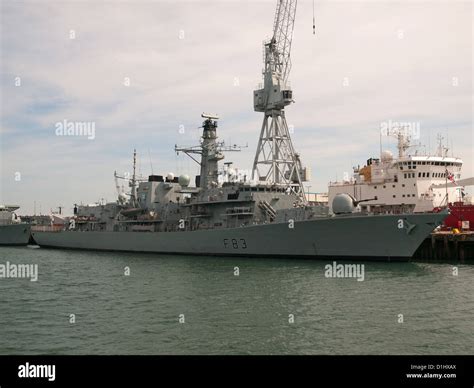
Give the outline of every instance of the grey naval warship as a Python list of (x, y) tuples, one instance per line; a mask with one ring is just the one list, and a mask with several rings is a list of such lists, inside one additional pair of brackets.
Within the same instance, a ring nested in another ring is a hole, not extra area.
[(289, 80), (291, 65), (290, 53), (297, 0), (278, 0), (271, 39), (264, 43), (263, 81), (253, 93), (254, 110), (264, 114), (251, 176), (219, 180), (219, 163), (224, 157), (224, 151), (234, 150), (217, 141), (217, 115), (203, 115), (204, 119), (201, 144), (193, 147), (174, 149), (188, 155), (200, 165), (200, 174), (191, 188), (189, 175), (151, 175), (147, 181), (137, 180), (134, 172), (130, 181), (131, 193), (121, 193), (117, 201), (90, 206), (75, 206), (75, 213), (66, 228), (33, 230), (33, 238), (40, 246), (62, 248), (206, 255), (226, 255), (322, 258), (408, 260), (424, 240), (447, 217), (447, 212), (415, 214), (368, 214), (360, 211), (359, 203), (372, 200), (368, 198), (356, 200), (348, 194), (340, 193), (332, 202), (332, 214), (328, 214), (328, 207), (310, 206), (305, 197), (303, 182), (309, 180), (309, 169), (302, 166), (300, 155), (294, 151), (285, 115), (285, 107), (294, 102)]
[(9, 205), (0, 205), (0, 245), (27, 245), (30, 238), (30, 225), (21, 221), (20, 217), (14, 212), (19, 209), (19, 206)]
[(130, 180), (131, 191), (128, 197), (121, 193), (117, 201), (94, 205), (75, 205), (74, 215), (64, 229), (33, 231), (33, 237), (38, 245), (46, 247), (200, 255), (225, 255), (288, 257), (396, 260), (408, 260), (427, 236), (443, 221), (447, 213), (437, 213), (374, 215), (361, 213), (354, 199), (346, 194), (340, 194), (332, 201), (334, 215), (329, 215), (326, 206), (310, 206), (305, 202), (303, 193), (299, 192), (296, 179), (293, 188), (275, 184), (257, 183), (250, 180), (233, 178), (228, 168), (225, 181), (219, 184), (218, 162), (223, 159), (223, 143), (217, 143), (217, 122), (208, 116), (203, 124), (202, 143), (197, 147), (175, 149), (180, 152), (200, 154), (200, 175), (196, 177), (195, 187), (189, 187), (190, 178), (187, 174), (175, 177), (171, 173), (166, 176), (150, 175), (147, 181), (138, 181), (134, 173)]

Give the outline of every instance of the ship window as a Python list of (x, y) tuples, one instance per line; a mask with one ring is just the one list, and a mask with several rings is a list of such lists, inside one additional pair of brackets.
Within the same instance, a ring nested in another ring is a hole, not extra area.
[(393, 198), (396, 198), (396, 195), (393, 195)]
[(405, 194), (403, 194), (402, 197), (405, 197)]
[(426, 165), (426, 162), (422, 162), (422, 165)]
[(426, 173), (423, 173), (422, 177), (423, 176), (424, 179), (426, 177)]
[(235, 200), (239, 198), (239, 190), (238, 190), (234, 193), (228, 194), (228, 199), (230, 199)]
[(407, 178), (407, 174), (405, 172), (404, 176), (405, 180)]
[(421, 173), (418, 173), (418, 177), (420, 178), (421, 177)]
[(429, 178), (430, 173), (428, 171), (426, 174), (427, 179), (428, 178)]
[(374, 186), (374, 189), (377, 189), (377, 186)]
[(405, 184), (402, 184), (402, 187), (405, 187)]
[(386, 185), (383, 185), (383, 188), (386, 188)]
[(397, 185), (392, 185), (393, 188), (397, 187), (395, 186)]

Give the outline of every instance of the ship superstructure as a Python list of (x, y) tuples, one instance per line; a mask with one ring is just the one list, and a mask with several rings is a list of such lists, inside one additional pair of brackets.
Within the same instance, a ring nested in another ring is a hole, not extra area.
[(75, 207), (75, 220), (72, 229), (82, 231), (141, 231), (158, 232), (203, 230), (239, 227), (291, 220), (297, 221), (327, 214), (327, 208), (322, 206), (306, 206), (301, 203), (300, 196), (285, 186), (249, 180), (218, 183), (218, 162), (224, 159), (224, 144), (217, 141), (217, 121), (207, 115), (203, 114), (204, 119), (201, 145), (193, 147), (176, 147), (176, 152), (200, 155), (200, 159), (195, 159), (200, 166), (200, 175), (196, 176), (195, 187), (190, 187), (190, 177), (184, 174), (178, 177), (171, 173), (165, 175), (150, 175), (147, 182), (140, 181), (135, 189), (135, 177), (130, 178), (131, 188), (130, 199), (126, 202), (121, 195), (116, 202), (93, 205), (80, 205)]
[(396, 131), (398, 152), (398, 157), (394, 157), (390, 151), (381, 152), (380, 158), (370, 158), (363, 167), (355, 167), (351, 177), (346, 177), (341, 181), (330, 182), (328, 190), (330, 208), (335, 195), (342, 193), (349, 194), (357, 201), (365, 201), (360, 204), (362, 212), (387, 213), (426, 212), (438, 207), (445, 207), (451, 202), (459, 201), (462, 195), (461, 169), (463, 161), (459, 158), (452, 156), (448, 156), (448, 149), (442, 145), (442, 137), (438, 137), (439, 145), (435, 155), (421, 155), (416, 152), (410, 155), (406, 152), (411, 146), (407, 131), (401, 129)]

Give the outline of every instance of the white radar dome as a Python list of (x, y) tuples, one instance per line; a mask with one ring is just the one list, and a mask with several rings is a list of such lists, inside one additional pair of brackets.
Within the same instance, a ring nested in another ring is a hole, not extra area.
[(392, 151), (386, 150), (382, 152), (381, 157), (382, 162), (390, 161), (393, 160), (393, 153), (391, 152)]
[(183, 174), (181, 175), (180, 175), (178, 179), (178, 183), (183, 187), (185, 187), (189, 186), (190, 182), (190, 178), (189, 175)]
[(171, 181), (174, 179), (175, 176), (174, 173), (170, 172), (167, 174), (167, 178), (170, 182)]
[(125, 193), (120, 193), (118, 198), (120, 203), (125, 203), (127, 201), (127, 197)]

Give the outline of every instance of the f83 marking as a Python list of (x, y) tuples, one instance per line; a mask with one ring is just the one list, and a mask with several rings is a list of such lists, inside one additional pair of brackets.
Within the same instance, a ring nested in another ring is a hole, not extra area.
[(234, 238), (230, 239), (226, 238), (223, 240), (224, 248), (233, 249), (237, 250), (238, 249), (247, 249), (247, 245), (246, 240), (242, 238), (238, 239)]

